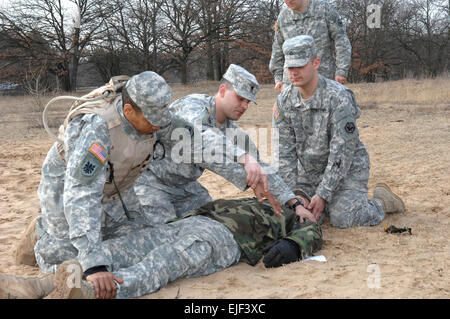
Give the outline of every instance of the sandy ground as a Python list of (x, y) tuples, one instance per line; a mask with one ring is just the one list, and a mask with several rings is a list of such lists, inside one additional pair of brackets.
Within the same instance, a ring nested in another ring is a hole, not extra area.
[[(437, 82), (402, 81), (388, 83), (351, 85), (363, 109), (358, 124), (361, 138), (369, 151), (371, 159), (370, 196), (374, 185), (379, 182), (386, 182), (404, 199), (407, 209), (405, 213), (386, 216), (385, 224), (412, 228), (412, 234), (386, 234), (382, 225), (341, 230), (330, 226), (328, 219), (323, 226), (324, 246), (319, 253), (327, 258), (327, 263), (311, 261), (293, 263), (277, 269), (265, 269), (261, 262), (254, 267), (240, 263), (219, 273), (204, 277), (178, 280), (157, 292), (143, 298), (450, 298), (449, 252), (450, 188), (450, 99), (447, 91), (450, 83), (448, 78)], [(40, 275), (38, 268), (14, 264), (13, 255), (14, 246), (29, 222), (38, 212), (39, 202), (36, 192), (40, 177), (40, 168), (52, 141), (38, 125), (40, 113), (33, 105), (34, 99), (23, 97), (0, 97), (0, 272), (26, 276)], [(260, 103), (252, 106), (239, 122), (245, 129), (270, 127), (272, 106), (276, 97), (271, 85), (265, 85), (258, 95)], [(200, 179), (214, 199), (252, 196), (251, 192), (243, 193), (225, 180), (210, 172), (206, 172)], [(190, 93), (215, 93), (215, 82), (184, 87), (174, 86), (175, 98)], [(424, 84), (437, 91), (427, 96), (422, 95)]]

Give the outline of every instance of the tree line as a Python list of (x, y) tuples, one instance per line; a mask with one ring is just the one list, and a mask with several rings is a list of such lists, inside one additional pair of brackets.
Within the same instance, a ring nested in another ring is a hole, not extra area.
[[(268, 68), (271, 52), (274, 22), (284, 3), (279, 0), (59, 0), (12, 0), (9, 5), (0, 10), (0, 81), (10, 81), (19, 82), (32, 79), (52, 82), (52, 86), (69, 92), (77, 88), (79, 64), (90, 62), (104, 81), (117, 74), (133, 74), (150, 69), (160, 74), (176, 71), (182, 84), (188, 82), (190, 73), (195, 65), (202, 68), (205, 80), (219, 80), (230, 63), (240, 64), (256, 75), (260, 82), (273, 82)], [(353, 47), (352, 66), (349, 76), (350, 82), (373, 81), (378, 78), (391, 79), (410, 75), (419, 76), (435, 76), (448, 71), (449, 49), (448, 13), (449, 5), (448, 0), (330, 0), (345, 21), (348, 35)], [(371, 28), (367, 22), (374, 15), (366, 9), (372, 4), (376, 4), (380, 10), (379, 25)]]

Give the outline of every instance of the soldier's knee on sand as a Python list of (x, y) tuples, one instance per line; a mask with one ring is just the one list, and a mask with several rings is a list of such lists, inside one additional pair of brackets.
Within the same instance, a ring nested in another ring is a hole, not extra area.
[(353, 221), (351, 217), (351, 214), (347, 212), (341, 212), (343, 213), (330, 215), (330, 221), (331, 225), (337, 228), (339, 228), (344, 229), (353, 227)]
[(31, 266), (36, 266), (37, 264), (34, 251), (34, 247), (38, 239), (36, 229), (36, 222), (38, 217), (34, 217), (25, 231), (22, 235), (20, 239), (15, 248), (14, 255), (15, 261), (17, 265), (25, 264)]

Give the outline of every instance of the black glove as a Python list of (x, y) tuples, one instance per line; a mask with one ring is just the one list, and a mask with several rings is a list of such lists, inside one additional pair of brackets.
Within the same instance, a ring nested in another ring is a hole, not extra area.
[(263, 262), (266, 268), (280, 267), (285, 264), (288, 264), (292, 262), (298, 261), (300, 256), (300, 250), (297, 244), (290, 240), (282, 239), (274, 243), (265, 247), (263, 251), (264, 255)]

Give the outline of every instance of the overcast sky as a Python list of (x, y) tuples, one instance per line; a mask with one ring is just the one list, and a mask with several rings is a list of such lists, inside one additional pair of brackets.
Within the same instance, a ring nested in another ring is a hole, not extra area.
[[(76, 5), (68, 0), (62, 0), (63, 7), (65, 7), (70, 10), (67, 11), (66, 20), (69, 26), (72, 25), (73, 18), (77, 12)], [(7, 8), (8, 6), (9, 5), (17, 2), (17, 0), (0, 0), (0, 10), (3, 8)]]
[[(4, 7), (17, 1), (18, 0), (0, 0), (0, 7)], [(69, 8), (74, 6), (75, 5), (71, 2), (67, 0), (62, 0), (63, 5)]]

